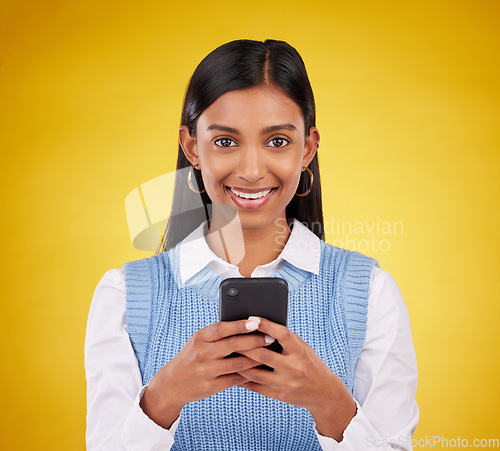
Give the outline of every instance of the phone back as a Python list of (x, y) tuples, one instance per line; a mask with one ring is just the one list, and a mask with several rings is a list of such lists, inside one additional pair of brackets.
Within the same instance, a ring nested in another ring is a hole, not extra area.
[[(287, 322), (288, 300), (288, 284), (283, 278), (229, 278), (224, 280), (220, 285), (220, 321), (232, 321), (246, 319), (250, 316), (257, 316), (265, 318), (273, 322), (286, 326)], [(278, 353), (282, 353), (283, 348), (279, 342), (276, 340), (265, 348)], [(257, 368), (273, 371), (273, 368), (266, 365), (261, 365), (256, 367)], [(234, 352), (225, 358), (229, 358), (241, 355)], [(249, 334), (262, 334), (258, 331), (254, 331)]]
[(220, 286), (220, 321), (231, 321), (245, 319), (251, 316), (256, 316), (263, 317), (272, 321), (286, 326), (287, 319), (288, 297), (288, 284), (283, 278), (229, 278), (224, 280)]

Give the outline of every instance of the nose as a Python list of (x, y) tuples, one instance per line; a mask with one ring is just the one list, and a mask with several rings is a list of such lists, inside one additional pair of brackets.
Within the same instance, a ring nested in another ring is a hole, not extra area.
[(255, 146), (246, 146), (240, 153), (240, 157), (237, 171), (237, 175), (246, 181), (250, 184), (254, 184), (264, 177), (267, 172), (265, 161), (265, 155), (263, 155), (263, 150)]

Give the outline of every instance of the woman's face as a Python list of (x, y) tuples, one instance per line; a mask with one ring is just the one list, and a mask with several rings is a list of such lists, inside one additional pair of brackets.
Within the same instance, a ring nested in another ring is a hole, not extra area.
[(311, 128), (309, 138), (305, 138), (304, 121), (300, 107), (279, 89), (266, 87), (258, 87), (249, 89), (226, 92), (199, 116), (196, 129), (196, 138), (190, 138), (186, 125), (180, 128), (180, 141), (187, 157), (193, 165), (201, 170), (204, 186), (213, 204), (224, 204), (236, 208), (243, 229), (261, 229), (271, 225), (278, 218), (286, 218), (285, 209), (295, 194), (303, 167), (307, 166), (315, 155), (319, 134), (316, 128)]

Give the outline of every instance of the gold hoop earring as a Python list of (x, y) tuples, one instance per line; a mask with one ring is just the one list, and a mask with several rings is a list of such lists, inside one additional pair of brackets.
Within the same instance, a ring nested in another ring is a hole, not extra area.
[(194, 187), (192, 181), (193, 166), (191, 166), (190, 170), (189, 170), (187, 179), (189, 188), (195, 193), (200, 194), (206, 191), (204, 188), (202, 191), (197, 191)]
[(306, 170), (307, 170), (309, 174), (310, 178), (310, 185), (308, 189), (303, 193), (302, 194), (296, 193), (294, 194), (297, 196), (302, 197), (308, 195), (311, 190), (313, 185), (314, 177), (312, 171), (307, 167), (302, 168)]

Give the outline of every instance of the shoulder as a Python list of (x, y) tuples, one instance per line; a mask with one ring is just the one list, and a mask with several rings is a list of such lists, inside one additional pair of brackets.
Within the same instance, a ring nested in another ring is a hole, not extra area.
[(338, 247), (322, 242), (322, 246), (324, 249), (324, 254), (323, 264), (340, 271), (341, 275), (343, 271), (344, 286), (350, 294), (355, 295), (363, 291), (368, 299), (368, 316), (374, 319), (379, 318), (385, 315), (407, 317), (408, 313), (405, 302), (398, 285), (393, 277), (389, 272), (382, 269), (376, 259), (357, 252)]
[(340, 271), (344, 270), (343, 282), (344, 286), (344, 293), (350, 299), (365, 298), (367, 302), (368, 327), (374, 323), (392, 325), (396, 323), (404, 323), (408, 328), (409, 320), (407, 307), (397, 283), (393, 276), (387, 271), (381, 269), (377, 260), (358, 252), (341, 248), (322, 242), (322, 246), (325, 255), (323, 260), (323, 264), (332, 268), (340, 268)]
[(124, 297), (126, 289), (125, 273), (123, 268), (112, 268), (114, 269), (107, 270), (101, 278), (96, 287), (93, 296), (92, 305), (97, 304), (111, 304), (119, 302)]
[(99, 281), (97, 286), (95, 290), (94, 296), (100, 292), (109, 290), (116, 291), (125, 291), (125, 276), (123, 268), (113, 268), (106, 271)]
[(169, 261), (173, 261), (174, 248), (171, 250), (152, 255), (144, 258), (127, 262), (123, 266), (123, 273), (128, 287), (129, 280), (142, 279), (149, 275), (155, 274), (159, 271), (165, 270), (169, 265)]
[(384, 290), (390, 289), (392, 291), (396, 290), (400, 291), (394, 278), (388, 271), (384, 270), (379, 267), (374, 267), (372, 272), (371, 279), (371, 293), (375, 294), (379, 294)]
[(156, 263), (160, 261), (165, 259), (168, 252), (163, 252), (146, 257), (139, 259), (126, 262), (123, 266), (123, 269), (126, 275), (128, 271), (140, 268), (144, 268), (148, 267), (152, 263)]
[(110, 327), (109, 323), (114, 318), (119, 326), (124, 323), (124, 317), (126, 296), (125, 281), (124, 273), (122, 268), (114, 268), (105, 272), (101, 278), (94, 292), (89, 311), (87, 330), (87, 335), (100, 335), (105, 330)]
[(329, 244), (321, 240), (321, 244), (323, 256), (322, 260), (324, 266), (329, 266), (334, 265), (343, 267), (345, 271), (360, 271), (364, 273), (367, 271), (371, 274), (372, 269), (379, 266), (378, 260), (355, 251), (351, 251), (347, 249), (337, 247)]
[(393, 276), (388, 272), (378, 267), (374, 267), (371, 276), (369, 296), (369, 318), (374, 320), (391, 317), (401, 317), (408, 318), (408, 313), (407, 308), (403, 297), (399, 287)]

